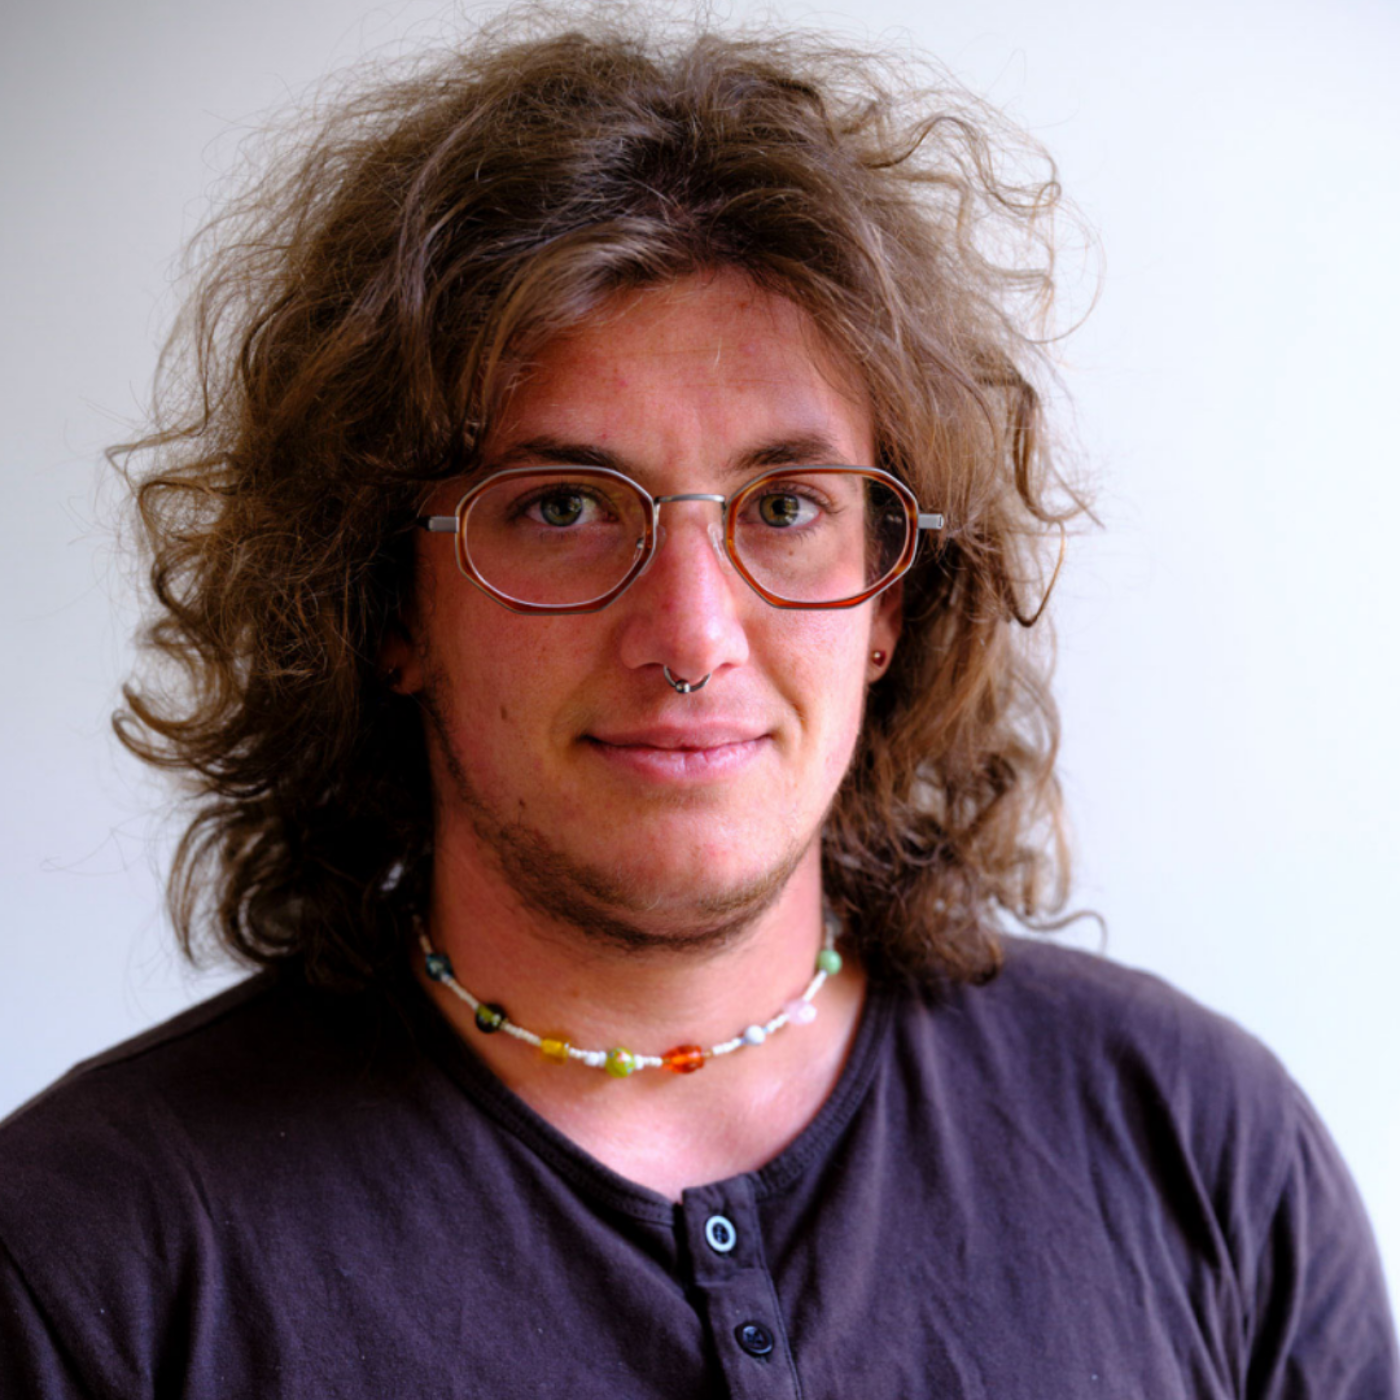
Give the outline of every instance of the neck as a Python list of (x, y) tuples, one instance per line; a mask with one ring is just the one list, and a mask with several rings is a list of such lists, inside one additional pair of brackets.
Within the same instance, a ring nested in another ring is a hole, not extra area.
[[(635, 1054), (660, 1055), (679, 1045), (715, 1046), (768, 1021), (809, 985), (823, 939), (819, 851), (815, 845), (800, 861), (782, 890), (747, 926), (718, 942), (692, 937), (658, 938), (643, 948), (626, 949), (594, 939), (525, 905), (470, 857), (438, 861), (428, 929), (434, 946), (449, 958), (457, 981), (483, 1002), (499, 1003), (516, 1025), (587, 1050), (623, 1046)], [(850, 961), (815, 997), (816, 1019), (809, 1025), (787, 1025), (763, 1043), (706, 1062), (702, 1072), (683, 1075), (651, 1070), (620, 1083), (580, 1063), (554, 1064), (527, 1043), (477, 1030), (471, 1010), (441, 983), (428, 982), (433, 999), (471, 1047), (505, 1083), (552, 1123), (622, 1173), (673, 1196), (685, 1186), (762, 1165), (800, 1131), (835, 1084), (858, 1019), (864, 980)]]
[(546, 1035), (565, 1031), (574, 1046), (624, 1044), (638, 1053), (656, 1054), (679, 1042), (714, 1044), (755, 1023), (763, 1024), (808, 985), (823, 938), (819, 857), (814, 845), (775, 899), (742, 926), (714, 939), (707, 923), (681, 931), (661, 926), (644, 945), (627, 947), (539, 913), (479, 870), (475, 861), (447, 860), (438, 870), (429, 915), (429, 934), (436, 948), (450, 958), (457, 980), (483, 1001), (505, 1005), (513, 1022)]

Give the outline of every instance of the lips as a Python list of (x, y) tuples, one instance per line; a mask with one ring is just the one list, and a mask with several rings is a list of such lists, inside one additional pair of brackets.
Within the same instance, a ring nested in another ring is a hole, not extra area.
[(647, 726), (584, 736), (592, 751), (608, 765), (639, 777), (662, 781), (692, 781), (734, 776), (755, 761), (765, 752), (771, 740), (767, 733), (755, 733), (752, 727), (725, 722), (716, 722), (676, 726)]
[(618, 747), (642, 747), (666, 750), (704, 750), (753, 741), (764, 736), (751, 726), (727, 722), (705, 722), (698, 724), (672, 725), (652, 725), (626, 730), (591, 733), (587, 736), (592, 742)]

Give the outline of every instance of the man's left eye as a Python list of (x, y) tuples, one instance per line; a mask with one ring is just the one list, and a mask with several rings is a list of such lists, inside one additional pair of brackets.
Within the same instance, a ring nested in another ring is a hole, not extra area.
[(762, 497), (758, 503), (759, 514), (764, 523), (776, 527), (784, 528), (806, 523), (814, 517), (818, 508), (811, 501), (790, 493), (774, 493)]

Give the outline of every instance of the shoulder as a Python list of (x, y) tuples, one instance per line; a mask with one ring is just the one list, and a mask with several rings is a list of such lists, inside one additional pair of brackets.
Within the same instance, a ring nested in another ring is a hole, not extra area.
[(198, 1206), (198, 1160), (216, 1156), (227, 1137), (257, 1135), (269, 1119), (268, 1090), (293, 1099), (305, 1081), (311, 1036), (306, 1021), (311, 999), (265, 975), (251, 979), (136, 1037), (78, 1065), (0, 1123), (0, 1177), (7, 1185), (0, 1199), (0, 1238), (22, 1266), (29, 1251), (50, 1253), (71, 1235), (125, 1217), (128, 1228), (153, 1241), (160, 1241), (164, 1223), (180, 1214), (171, 1207), (183, 1197)]
[(982, 988), (969, 990), (974, 998), (981, 997), (1001, 1011), (1014, 1010), (1018, 1018), (1029, 1018), (1040, 1028), (1063, 1025), (1067, 1017), (1082, 1031), (1104, 1037), (1107, 1042), (1154, 1044), (1173, 1051), (1202, 1037), (1229, 1043), (1248, 1055), (1251, 1046), (1266, 1054), (1259, 1042), (1226, 1018), (1211, 1011), (1157, 975), (1121, 964), (1104, 955), (1070, 948), (1045, 939), (1003, 938), (1004, 962), (1000, 973)]
[(980, 1101), (1015, 1119), (1015, 1133), (1052, 1143), (1062, 1160), (1076, 1159), (1087, 1173), (1111, 1160), (1131, 1179), (1156, 1182), (1160, 1191), (1194, 1198), (1237, 1238), (1254, 1237), (1317, 1125), (1306, 1099), (1275, 1056), (1249, 1032), (1156, 977), (1098, 956), (1042, 941), (1008, 937), (1002, 971), (986, 985), (948, 988), (915, 1003), (902, 1025), (919, 1063), (934, 1066), (939, 1092), (960, 1101), (970, 1113)]
[(209, 1135), (199, 1130), (203, 1116), (228, 1112), (230, 1078), (259, 1058), (256, 1048), (285, 1042), (292, 1017), (268, 978), (254, 978), (144, 1034), (82, 1063), (0, 1124), (0, 1334), (7, 1363), (21, 1356), (36, 1376), (73, 1368), (88, 1385), (138, 1393), (151, 1378), (139, 1359), (154, 1307), (171, 1310), (198, 1250), (193, 1242), (207, 1223), (211, 1203), (201, 1187), (197, 1159), (208, 1154)]
[(1298, 1376), (1319, 1377), (1317, 1395), (1387, 1395), (1396, 1366), (1394, 1334), (1373, 1236), (1347, 1169), (1311, 1104), (1274, 1055), (1251, 1034), (1153, 975), (1043, 941), (1007, 939), (1004, 968), (986, 985), (947, 988), (906, 1002), (899, 1021), (903, 1054), (943, 1136), (965, 1144), (969, 1177), (1000, 1174), (1007, 1191), (1027, 1191), (1044, 1205), (1081, 1196), (1086, 1204), (1077, 1228), (1091, 1233), (1105, 1221), (1116, 1247), (1152, 1259), (1160, 1293), (1176, 1277), (1198, 1315), (1232, 1316), (1247, 1345), (1252, 1394), (1282, 1396)]
[(130, 1141), (154, 1134), (167, 1143), (178, 1124), (196, 1132), (204, 1115), (226, 1117), (239, 1101), (267, 1103), (260, 1090), (272, 1085), (293, 1097), (315, 1072), (339, 1057), (334, 1030), (338, 1008), (297, 980), (262, 973), (129, 1040), (79, 1064), (0, 1123), (0, 1163), (19, 1168), (30, 1158), (62, 1144)]
[[(0, 1123), (0, 1176), (8, 1185), (0, 1204), (0, 1228), (43, 1215), (60, 1188), (112, 1190), (149, 1181), (151, 1195), (172, 1191), (176, 1178), (269, 1155), (282, 1134), (292, 1133), (306, 1150), (313, 1125), (392, 1095), (394, 1080), (413, 1065), (405, 1023), (390, 997), (374, 994), (343, 997), (317, 991), (293, 973), (263, 973), (79, 1065)], [(114, 1183), (111, 1172), (118, 1164), (128, 1168)]]
[(371, 1051), (388, 1026), (367, 998), (338, 998), (313, 991), (297, 978), (263, 974), (80, 1065), (0, 1124), (0, 1313), (30, 1310), (62, 1339), (80, 1373), (118, 1388), (145, 1386), (159, 1328), (169, 1326), (196, 1297), (220, 1297), (232, 1219), (257, 1219), (264, 1201), (305, 1199), (300, 1183), (328, 1177), (375, 1107), (392, 1097), (392, 1082)]
[(1119, 964), (1109, 958), (1040, 940), (1006, 938), (1004, 964), (998, 975), (984, 986), (951, 989), (931, 1002), (935, 1021), (987, 1044), (987, 1053), (1032, 1064), (1036, 1076), (1127, 1077), (1156, 1088), (1184, 1108), (1193, 1101), (1198, 1107), (1232, 1093), (1249, 1100), (1259, 1095), (1287, 1101), (1298, 1093), (1276, 1057), (1254, 1036), (1227, 1017), (1210, 1010), (1156, 975)]
[(49, 1170), (55, 1158), (106, 1148), (110, 1151), (152, 1135), (166, 1139), (172, 1125), (198, 1104), (216, 1083), (265, 1058), (279, 1039), (285, 1039), (291, 1020), (271, 979), (256, 976), (144, 1033), (79, 1064), (0, 1123), (0, 1165), (11, 1184), (3, 1207), (22, 1211), (35, 1203), (22, 1196), (32, 1170)]

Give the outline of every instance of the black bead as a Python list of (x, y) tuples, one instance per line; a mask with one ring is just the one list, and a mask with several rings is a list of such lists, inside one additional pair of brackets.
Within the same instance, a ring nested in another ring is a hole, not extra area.
[(480, 1003), (477, 1008), (475, 1014), (475, 1021), (478, 1028), (483, 1033), (490, 1034), (498, 1031), (507, 1020), (505, 1009), (498, 1004)]

